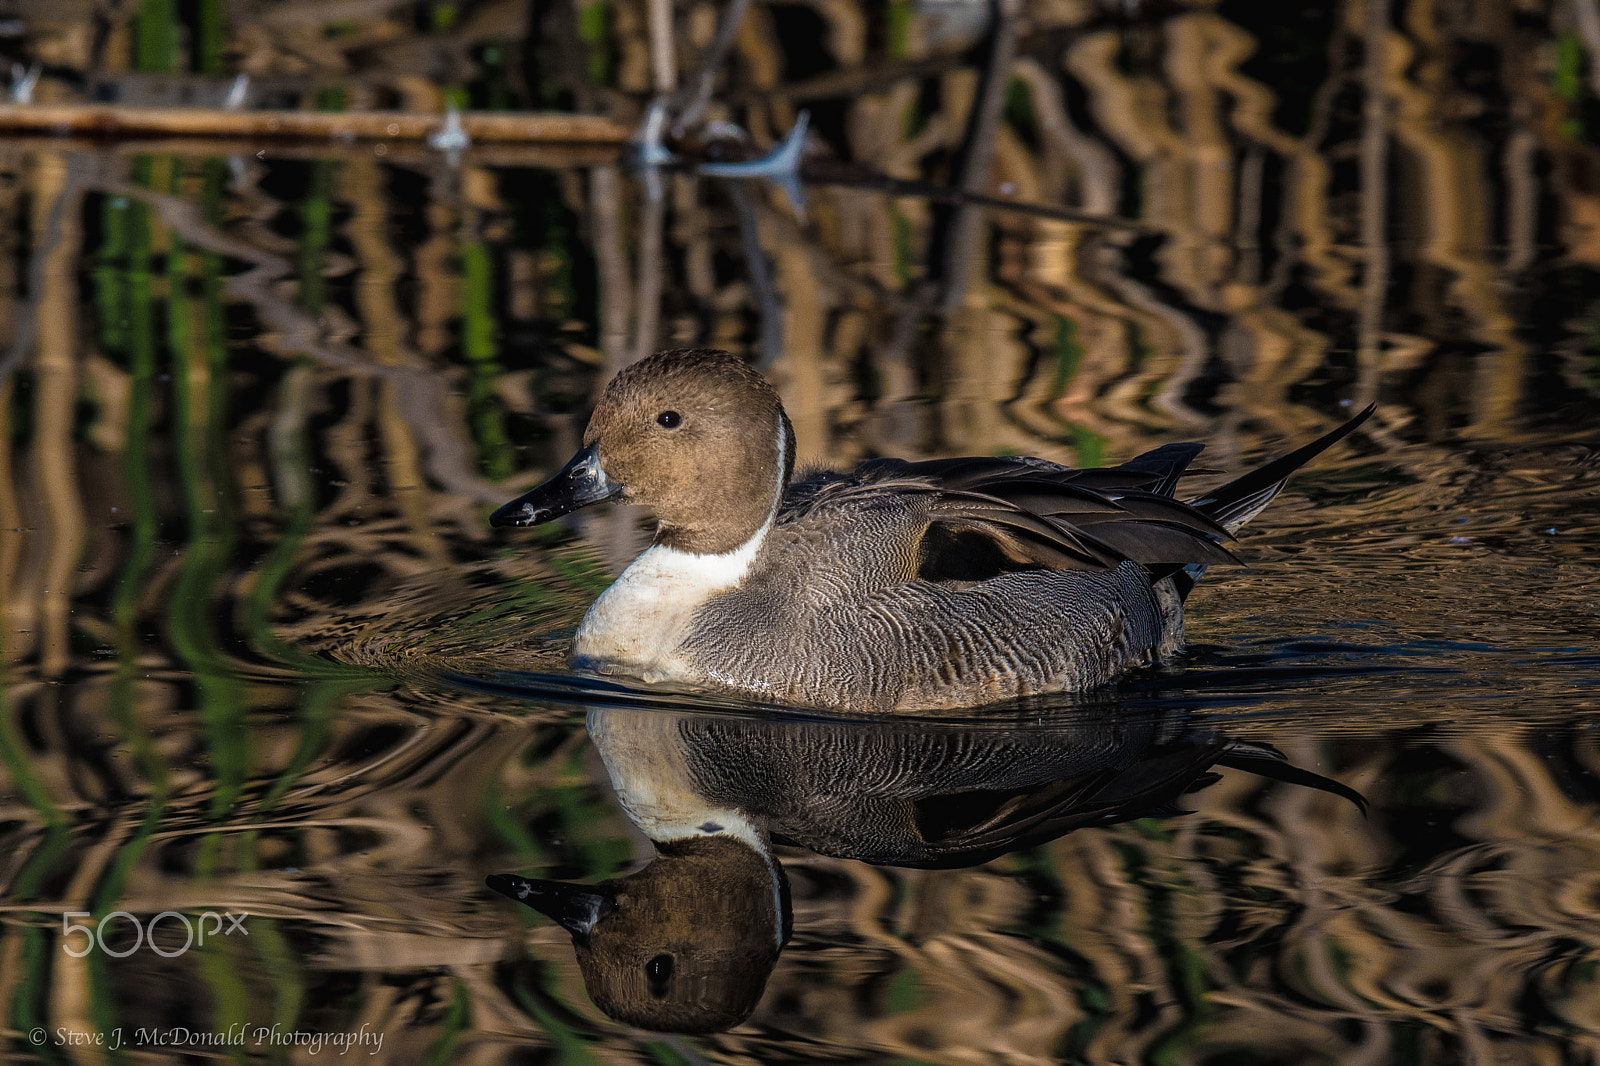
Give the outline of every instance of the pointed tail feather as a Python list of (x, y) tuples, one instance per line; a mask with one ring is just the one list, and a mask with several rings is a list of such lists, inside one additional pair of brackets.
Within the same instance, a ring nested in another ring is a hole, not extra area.
[[(1191, 506), (1205, 514), (1232, 533), (1258, 514), (1276, 497), (1289, 476), (1319, 454), (1349, 435), (1373, 414), (1376, 404), (1370, 404), (1351, 419), (1323, 436), (1216, 489), (1188, 502)], [(1180, 598), (1185, 598), (1206, 570), (1206, 564), (1191, 564), (1173, 576)]]
[(1231, 532), (1235, 531), (1265, 508), (1281, 489), (1289, 476), (1316, 456), (1347, 436), (1369, 418), (1375, 409), (1375, 405), (1370, 405), (1350, 420), (1321, 437), (1188, 503), (1208, 515)]

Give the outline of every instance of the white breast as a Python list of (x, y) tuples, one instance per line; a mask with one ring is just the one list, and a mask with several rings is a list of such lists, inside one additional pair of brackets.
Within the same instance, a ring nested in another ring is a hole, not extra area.
[(576, 633), (573, 650), (574, 666), (591, 669), (604, 664), (620, 664), (647, 681), (693, 680), (675, 653), (689, 632), (696, 611), (716, 594), (741, 583), (770, 528), (771, 520), (738, 549), (722, 554), (694, 554), (658, 545), (644, 551), (592, 605)]

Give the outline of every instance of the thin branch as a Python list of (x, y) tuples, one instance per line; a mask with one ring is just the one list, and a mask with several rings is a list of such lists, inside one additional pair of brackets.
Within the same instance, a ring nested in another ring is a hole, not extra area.
[(1365, 94), (1360, 162), (1361, 184), (1361, 234), (1365, 261), (1359, 324), (1358, 355), (1360, 371), (1356, 404), (1365, 405), (1375, 398), (1389, 266), (1387, 240), (1387, 193), (1388, 94), (1386, 84), (1386, 46), (1390, 25), (1389, 0), (1366, 0), (1364, 79)]
[(1133, 233), (1142, 236), (1159, 236), (1165, 232), (1142, 223), (1119, 217), (1054, 205), (1029, 202), (927, 182), (895, 178), (854, 167), (848, 169), (808, 162), (801, 170), (806, 185), (852, 188), (881, 192), (896, 197), (912, 197), (954, 206), (969, 204), (1027, 215), (1077, 223)]
[[(39, 132), (0, 133), (0, 166), (16, 166), (24, 156), (41, 151), (58, 151), (107, 157), (156, 155), (198, 158), (221, 156), (239, 158), (260, 152), (273, 159), (376, 159), (392, 165), (425, 168), (439, 162), (442, 153), (419, 141), (321, 141), (311, 138), (252, 143), (242, 138), (225, 136), (139, 135), (109, 141), (83, 134), (64, 137)], [(610, 165), (618, 159), (618, 148), (605, 142), (577, 143), (547, 142), (479, 142), (459, 152), (463, 166), (568, 168)]]
[(733, 45), (750, 0), (731, 0), (715, 38), (703, 56), (695, 83), (694, 95), (675, 120), (675, 129), (689, 129), (698, 124), (713, 94), (716, 76)]
[(750, 281), (755, 292), (759, 308), (760, 338), (758, 369), (767, 370), (783, 353), (784, 326), (783, 311), (778, 298), (765, 252), (760, 243), (757, 216), (745, 186), (739, 180), (725, 180), (724, 186), (738, 218)]
[[(994, 19), (990, 49), (979, 94), (974, 104), (960, 154), (959, 189), (968, 194), (980, 193), (986, 185), (1016, 52), (1021, 5), (1020, 0), (994, 0)], [(943, 275), (945, 289), (939, 308), (947, 315), (957, 310), (964, 299), (970, 266), (985, 219), (980, 205), (969, 199), (957, 209), (949, 227)]]
[[(422, 141), (443, 127), (444, 115), (395, 112), (230, 111), (221, 109), (80, 105), (0, 105), (0, 131), (117, 138), (150, 136), (233, 138), (266, 141), (306, 139), (369, 140), (388, 142)], [(468, 112), (460, 115), (463, 131), (474, 142), (625, 145), (631, 132), (627, 127), (597, 116), (526, 112)]]

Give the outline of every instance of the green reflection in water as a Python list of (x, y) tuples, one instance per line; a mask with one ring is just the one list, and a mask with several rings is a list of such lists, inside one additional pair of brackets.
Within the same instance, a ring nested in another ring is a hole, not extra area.
[[(89, 920), (96, 924), (117, 909), (127, 883), (167, 814), (171, 789), (170, 770), (144, 721), (139, 698), (143, 644), (138, 620), (159, 538), (160, 523), (150, 471), (154, 460), (148, 445), (155, 429), (154, 394), (158, 344), (155, 314), (155, 233), (148, 205), (119, 196), (103, 204), (104, 242), (96, 257), (100, 267), (94, 274), (101, 336), (108, 351), (124, 356), (129, 374), (129, 401), (123, 435), (125, 483), (130, 514), (126, 558), (112, 595), (111, 612), (118, 661), (110, 686), (108, 715), (130, 752), (146, 790), (144, 814), (95, 885)], [(93, 991), (91, 1014), (101, 1031), (110, 1031), (120, 1023), (116, 1014), (114, 960), (96, 951), (87, 961)], [(143, 157), (133, 165), (136, 183), (152, 187), (158, 174), (175, 164)], [(124, 1061), (123, 1052), (113, 1051), (113, 1061)]]
[(326, 252), (331, 238), (332, 204), (334, 181), (340, 164), (334, 160), (314, 160), (309, 164), (307, 192), (300, 204), (301, 228), (298, 247), (298, 304), (314, 315), (320, 312), (326, 300), (326, 285), (324, 275)]
[(467, 1027), (470, 1017), (471, 996), (466, 986), (459, 981), (454, 981), (450, 1005), (444, 1020), (441, 1033), (430, 1045), (425, 1053), (423, 1061), (427, 1066), (452, 1062), (452, 1053), (460, 1037)]
[(194, 67), (197, 72), (210, 75), (221, 75), (224, 71), (225, 50), (227, 45), (224, 0), (198, 0), (194, 38)]
[(1567, 32), (1555, 37), (1555, 62), (1551, 77), (1551, 88), (1555, 96), (1569, 106), (1569, 111), (1560, 121), (1559, 128), (1562, 134), (1572, 141), (1585, 140), (1584, 124), (1577, 108), (1583, 97), (1582, 71), (1584, 64), (1584, 50), (1582, 42), (1575, 33)]
[[(168, 265), (167, 335), (172, 367), (175, 463), (181, 484), (188, 536), (184, 556), (168, 606), (168, 617), (175, 653), (193, 673), (198, 690), (200, 718), (206, 727), (216, 776), (210, 811), (213, 818), (223, 819), (239, 800), (251, 761), (248, 736), (243, 721), (246, 692), (236, 670), (218, 643), (211, 610), (215, 591), (225, 586), (225, 575), (237, 541), (237, 514), (227, 468), (227, 360), (218, 329), (206, 327), (207, 320), (221, 322), (220, 289), (213, 284), (196, 307), (188, 288), (195, 272), (206, 268), (171, 234)], [(202, 846), (200, 866), (204, 873), (214, 869), (222, 839), (212, 834)], [(210, 182), (204, 192), (206, 216), (214, 219), (220, 210), (218, 186)]]
[[(0, 755), (14, 788), (44, 823), (43, 835), (10, 884), (8, 895), (18, 902), (38, 898), (45, 878), (71, 848), (71, 831), (68, 821), (32, 768), (24, 738), (19, 735), (15, 717), (10, 711), (5, 678), (0, 676), (0, 723)], [(50, 1019), (48, 1003), (58, 944), (55, 929), (61, 915), (29, 911), (19, 917), (27, 923), (18, 934), (21, 940), (18, 961), (23, 978), (18, 982), (7, 1013), (16, 1031), (20, 1033), (44, 1026)], [(43, 1061), (54, 1063), (66, 1061), (58, 1050), (48, 1045), (34, 1053)]]
[(890, 0), (886, 7), (887, 39), (887, 52), (891, 59), (906, 59), (910, 54), (912, 22), (915, 14), (914, 6), (911, 0)]
[[(1065, 392), (1068, 385), (1081, 369), (1086, 353), (1077, 336), (1077, 325), (1072, 319), (1062, 315), (1055, 315), (1055, 333), (1056, 367), (1049, 395), (1051, 400), (1059, 399)], [(1106, 464), (1107, 441), (1104, 436), (1080, 425), (1068, 423), (1067, 428), (1075, 453), (1076, 464), (1080, 467), (1096, 467)]]
[(548, 977), (547, 972), (541, 967), (534, 973), (522, 966), (508, 983), (512, 998), (538, 1026), (542, 1034), (555, 1047), (557, 1063), (583, 1066), (600, 1061), (585, 1038), (583, 1022), (552, 991), (529, 984), (530, 977)]
[(586, 47), (585, 68), (586, 77), (590, 84), (597, 86), (610, 85), (614, 61), (611, 43), (611, 31), (612, 11), (610, 5), (603, 0), (596, 0), (592, 3), (582, 4), (578, 10), (578, 32), (580, 39)]
[(470, 370), (468, 397), (469, 420), (477, 447), (480, 470), (496, 480), (508, 478), (515, 469), (504, 425), (504, 414), (495, 391), (496, 381), (500, 374), (498, 333), (499, 325), (495, 312), (495, 291), (493, 267), (489, 249), (481, 240), (463, 244), (460, 252), (461, 272), (462, 348)]
[(134, 66), (138, 71), (153, 73), (174, 73), (177, 69), (178, 36), (179, 34), (177, 0), (142, 0), (135, 22)]

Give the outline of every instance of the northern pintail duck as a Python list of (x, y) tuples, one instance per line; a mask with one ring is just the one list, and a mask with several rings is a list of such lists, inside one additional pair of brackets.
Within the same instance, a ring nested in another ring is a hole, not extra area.
[(775, 390), (755, 371), (725, 351), (681, 348), (648, 357), (622, 370), (605, 388), (585, 431), (582, 449), (556, 476), (493, 513), (494, 526), (534, 526), (602, 500), (620, 498), (653, 507), (659, 524), (654, 541), (592, 605), (576, 633), (571, 658), (579, 671), (688, 683), (784, 703), (875, 710), (951, 708), (1040, 693), (1087, 690), (1175, 653), (1183, 640), (1182, 603), (1207, 565), (1235, 561), (1222, 544), (1276, 495), (1288, 474), (1356, 428), (1371, 408), (1319, 439), (1194, 500), (1176, 500), (1177, 481), (1203, 445), (1168, 444), (1115, 467), (1080, 470), (1029, 457), (867, 461), (849, 472), (816, 471), (794, 479), (795, 436)]

